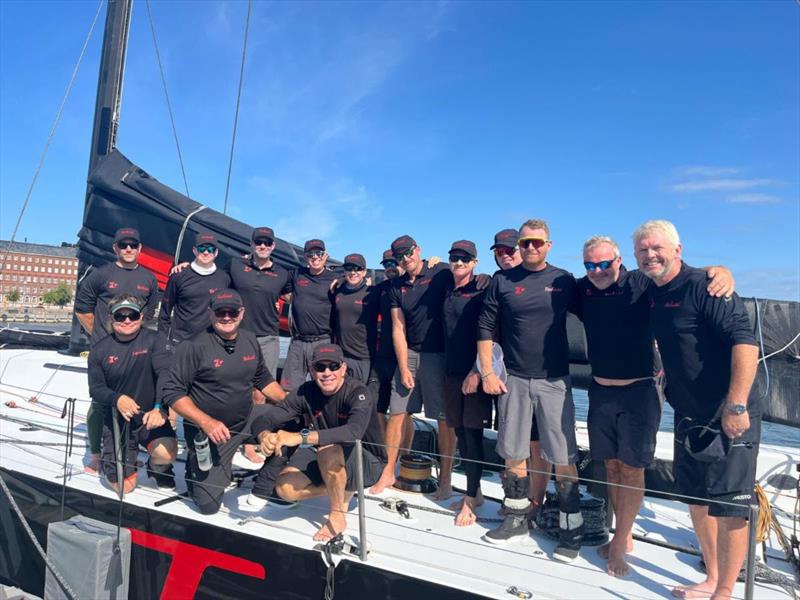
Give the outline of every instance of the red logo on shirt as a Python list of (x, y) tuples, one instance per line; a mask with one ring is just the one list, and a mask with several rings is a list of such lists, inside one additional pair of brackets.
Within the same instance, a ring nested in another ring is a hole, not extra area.
[(252, 268), (248, 266), (244, 266), (243, 269), (244, 272), (248, 272), (252, 271)]
[(550, 293), (555, 292), (559, 292), (563, 291), (563, 288), (558, 288), (551, 286), (545, 286), (544, 291)]
[(118, 362), (119, 358), (120, 357), (116, 356), (110, 355), (112, 356), (108, 356), (107, 362), (109, 363), (107, 364), (114, 364)]
[(215, 368), (219, 368), (220, 367), (224, 364), (224, 360), (219, 358), (213, 360), (213, 364)]
[(150, 288), (146, 287), (148, 286), (140, 285), (140, 284), (136, 286), (136, 289), (140, 291), (149, 291)]
[(118, 287), (118, 283), (114, 281), (109, 281), (107, 285), (109, 289), (115, 289)]
[(677, 308), (681, 306), (681, 302), (677, 301), (669, 301), (664, 304), (665, 309), (666, 308)]
[(524, 292), (526, 288), (523, 286), (516, 286), (514, 290), (514, 294), (516, 295), (520, 295)]
[(209, 292), (209, 294), (213, 294), (217, 292), (220, 288), (213, 288), (208, 290)]
[(307, 279), (301, 279), (297, 281), (297, 285), (301, 287), (307, 287), (310, 283), (311, 282)]
[(246, 355), (242, 357), (242, 360), (245, 362), (256, 360), (256, 355)]
[(354, 303), (356, 305), (365, 305), (368, 303), (363, 300), (355, 300)]
[(144, 355), (148, 353), (148, 349), (143, 349), (141, 350), (140, 350), (132, 352), (132, 356), (136, 357), (142, 355)]

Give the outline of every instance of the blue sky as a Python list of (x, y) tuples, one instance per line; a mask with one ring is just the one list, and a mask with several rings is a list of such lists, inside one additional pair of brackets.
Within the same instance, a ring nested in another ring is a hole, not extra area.
[[(478, 243), (483, 271), (495, 270), (489, 248), (494, 232), (534, 216), (549, 220), (554, 241), (550, 262), (581, 275), (580, 250), (583, 239), (599, 232), (619, 239), (626, 262), (632, 263), (630, 233), (647, 218), (668, 218), (677, 224), (690, 265), (727, 264), (734, 270), (741, 294), (800, 300), (800, 5), (791, 0), (767, 2), (446, 2), (374, 3), (254, 2), (228, 214), (253, 225), (272, 225), (280, 237), (299, 243), (312, 236), (323, 236), (333, 257), (361, 251), (373, 267), (394, 236), (413, 234), (426, 254), (445, 256), (451, 241), (467, 237)], [(193, 199), (222, 209), (246, 7), (246, 2), (153, 2), (151, 6)], [(95, 2), (12, 2), (0, 2), (0, 238), (10, 235), (62, 95), (97, 6)], [(73, 242), (80, 227), (103, 19), (103, 11), (17, 238), (44, 243)], [(125, 155), (167, 185), (184, 190), (143, 0), (134, 5), (118, 146)]]

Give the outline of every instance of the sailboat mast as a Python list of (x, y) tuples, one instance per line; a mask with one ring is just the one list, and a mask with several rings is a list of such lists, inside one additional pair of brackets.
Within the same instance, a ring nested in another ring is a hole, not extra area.
[[(119, 122), (126, 53), (130, 26), (130, 20), (133, 0), (108, 0), (99, 72), (93, 128), (89, 159), (88, 173), (91, 174), (102, 157), (110, 153), (116, 144), (116, 138)], [(70, 339), (70, 353), (76, 353), (86, 346), (85, 338), (77, 319), (73, 317)], [(82, 225), (85, 226), (92, 189), (87, 181), (86, 197)], [(79, 280), (83, 275), (87, 266), (81, 259), (79, 266)]]

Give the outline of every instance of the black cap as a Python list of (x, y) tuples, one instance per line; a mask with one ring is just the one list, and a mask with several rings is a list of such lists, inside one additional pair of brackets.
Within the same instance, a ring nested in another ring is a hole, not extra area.
[(383, 252), (381, 263), (386, 262), (384, 261), (390, 260), (395, 261), (394, 254), (391, 249), (388, 249)]
[(258, 227), (253, 230), (251, 238), (252, 241), (255, 241), (259, 239), (264, 239), (275, 240), (275, 237), (273, 229), (269, 227)]
[(362, 269), (366, 269), (366, 261), (363, 255), (356, 253), (347, 255), (344, 259), (343, 264), (345, 266), (349, 265), (353, 265), (357, 266)]
[(515, 229), (504, 229), (494, 235), (494, 243), (491, 247), (492, 250), (499, 246), (513, 248), (517, 246), (519, 238), (519, 232)]
[(325, 251), (326, 249), (325, 244), (322, 240), (318, 239), (312, 239), (305, 242), (304, 247), (304, 252), (308, 252), (312, 250), (317, 249)]
[(344, 361), (343, 353), (341, 347), (335, 344), (323, 344), (318, 346), (313, 350), (312, 357), (312, 363), (327, 361), (334, 362), (340, 362)]
[(403, 252), (404, 252), (417, 245), (416, 241), (412, 237), (408, 235), (402, 235), (394, 240), (391, 245), (391, 249), (394, 255)]
[(232, 289), (223, 289), (213, 295), (210, 302), (210, 308), (215, 311), (221, 309), (239, 309), (243, 306), (241, 297), (238, 292)]
[(198, 233), (195, 237), (194, 247), (201, 245), (210, 244), (218, 248), (218, 243), (217, 239), (213, 234), (209, 233)]
[(472, 259), (477, 258), (477, 250), (475, 245), (472, 241), (466, 240), (458, 240), (453, 243), (449, 251), (451, 253), (459, 251), (468, 254)]
[(127, 240), (139, 243), (140, 241), (139, 233), (137, 229), (126, 227), (117, 230), (114, 237), (114, 242), (117, 243)]

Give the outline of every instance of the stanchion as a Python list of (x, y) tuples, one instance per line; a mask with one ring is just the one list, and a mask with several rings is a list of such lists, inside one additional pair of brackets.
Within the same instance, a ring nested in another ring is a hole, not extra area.
[(367, 561), (366, 523), (363, 467), (364, 463), (363, 456), (363, 449), (361, 440), (355, 440), (356, 463), (356, 484), (358, 495), (359, 544), (359, 553), (361, 561)]
[(754, 596), (755, 564), (755, 558), (757, 538), (757, 526), (759, 510), (758, 505), (750, 505), (750, 512), (748, 526), (748, 548), (746, 560), (745, 587), (745, 592), (744, 596), (745, 600), (752, 600)]

